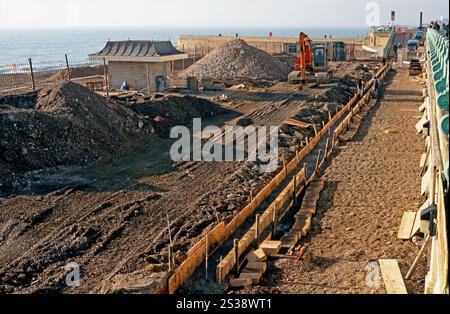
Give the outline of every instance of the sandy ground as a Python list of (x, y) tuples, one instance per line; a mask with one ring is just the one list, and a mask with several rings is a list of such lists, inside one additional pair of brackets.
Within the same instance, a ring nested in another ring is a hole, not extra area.
[[(270, 264), (269, 270), (260, 286), (247, 289), (241, 292), (262, 293), (294, 293), (299, 294), (324, 293), (328, 294), (353, 293), (361, 294), (386, 293), (382, 279), (377, 284), (378, 269), (376, 261), (380, 259), (397, 259), (404, 277), (419, 249), (414, 243), (397, 239), (397, 233), (404, 211), (417, 210), (424, 200), (420, 198), (419, 162), (423, 147), (421, 136), (417, 135), (414, 126), (421, 117), (417, 109), (421, 103), (421, 89), (408, 75), (406, 70), (400, 70), (392, 71), (388, 77), (392, 80), (385, 91), (381, 103), (375, 107), (364, 121), (354, 141), (342, 146), (334, 155), (323, 175), (326, 183), (318, 204), (318, 212), (315, 218), (313, 227), (308, 237), (301, 242), (310, 243), (310, 257), (308, 261), (294, 262), (290, 260), (277, 260)], [(411, 280), (405, 282), (409, 293), (423, 293), (426, 260), (422, 259), (418, 268)], [(366, 281), (370, 277), (376, 280)]]

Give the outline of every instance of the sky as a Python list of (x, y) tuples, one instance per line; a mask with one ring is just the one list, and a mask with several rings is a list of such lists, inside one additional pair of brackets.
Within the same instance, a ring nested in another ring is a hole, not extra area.
[(239, 27), (291, 27), (295, 26), (312, 27), (362, 27), (376, 24), (385, 25), (390, 21), (392, 9), (396, 11), (396, 24), (407, 25), (417, 25), (420, 11), (424, 11), (424, 21), (437, 20), (443, 15), (448, 18), (449, 0), (380, 0), (376, 1), (358, 0), (37, 0), (0, 0), (0, 28), (30, 27), (35, 28), (88, 27), (184, 27), (224, 27), (228, 26)]

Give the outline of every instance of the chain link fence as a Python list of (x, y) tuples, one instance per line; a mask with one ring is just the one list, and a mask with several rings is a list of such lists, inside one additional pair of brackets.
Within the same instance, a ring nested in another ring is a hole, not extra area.
[(74, 80), (104, 79), (107, 70), (102, 61), (78, 60), (72, 60), (66, 56), (58, 60), (33, 61), (30, 57), (26, 62), (6, 65), (0, 65), (0, 93), (27, 90), (33, 90), (51, 84), (51, 82), (61, 76), (65, 76), (66, 79)]

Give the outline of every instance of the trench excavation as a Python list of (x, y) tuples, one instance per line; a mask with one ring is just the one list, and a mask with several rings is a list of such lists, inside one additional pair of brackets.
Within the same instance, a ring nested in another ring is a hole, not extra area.
[[(233, 271), (229, 268), (235, 269), (235, 272), (239, 272), (244, 261), (238, 257), (239, 262), (236, 267), (236, 255), (231, 255), (236, 247), (236, 239), (240, 239), (239, 244), (247, 237), (245, 241), (247, 245), (244, 249), (238, 248), (238, 256), (244, 256), (253, 248), (257, 248), (261, 239), (280, 239), (282, 235), (293, 226), (292, 217), (301, 206), (304, 191), (314, 179), (317, 172), (339, 141), (340, 135), (354, 132), (351, 128), (350, 121), (354, 119), (360, 123), (361, 119), (357, 116), (363, 105), (369, 102), (374, 93), (373, 80), (367, 86), (362, 97), (355, 96), (344, 108), (333, 117), (305, 148), (291, 161), (295, 164), (288, 172), (286, 167), (280, 171), (286, 173), (282, 181), (260, 205), (256, 207), (253, 214), (242, 223), (234, 232), (232, 237), (213, 249), (213, 253), (209, 253), (209, 243), (203, 244), (204, 249), (201, 255), (208, 255), (207, 261), (199, 266), (190, 278), (181, 284), (180, 293), (223, 293), (228, 287), (228, 283)], [(273, 207), (278, 208), (280, 218), (276, 218), (276, 227), (273, 226), (274, 222), (270, 223), (268, 228), (253, 230), (258, 223), (254, 224), (255, 217), (265, 216)], [(389, 70), (388, 65), (377, 73), (376, 77), (382, 80)], [(287, 199), (278, 206), (274, 201), (286, 194), (296, 196), (282, 198)], [(170, 284), (170, 277), (168, 281), (169, 292), (175, 292), (174, 286), (179, 285), (180, 281)], [(225, 266), (224, 261), (228, 259), (232, 263), (233, 267)], [(365, 107), (364, 115), (371, 109)], [(289, 186), (293, 186), (293, 191), (289, 191)], [(290, 245), (295, 246), (298, 240)], [(254, 232), (259, 233), (257, 238)], [(202, 251), (202, 247), (196, 251)]]

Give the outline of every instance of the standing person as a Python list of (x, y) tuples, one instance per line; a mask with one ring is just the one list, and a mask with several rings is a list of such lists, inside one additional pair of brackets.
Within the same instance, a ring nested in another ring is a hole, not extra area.
[(385, 66), (386, 64), (386, 60), (384, 56), (382, 58), (382, 65)]
[(394, 53), (396, 58), (398, 55), (398, 47), (396, 43), (393, 47)]

